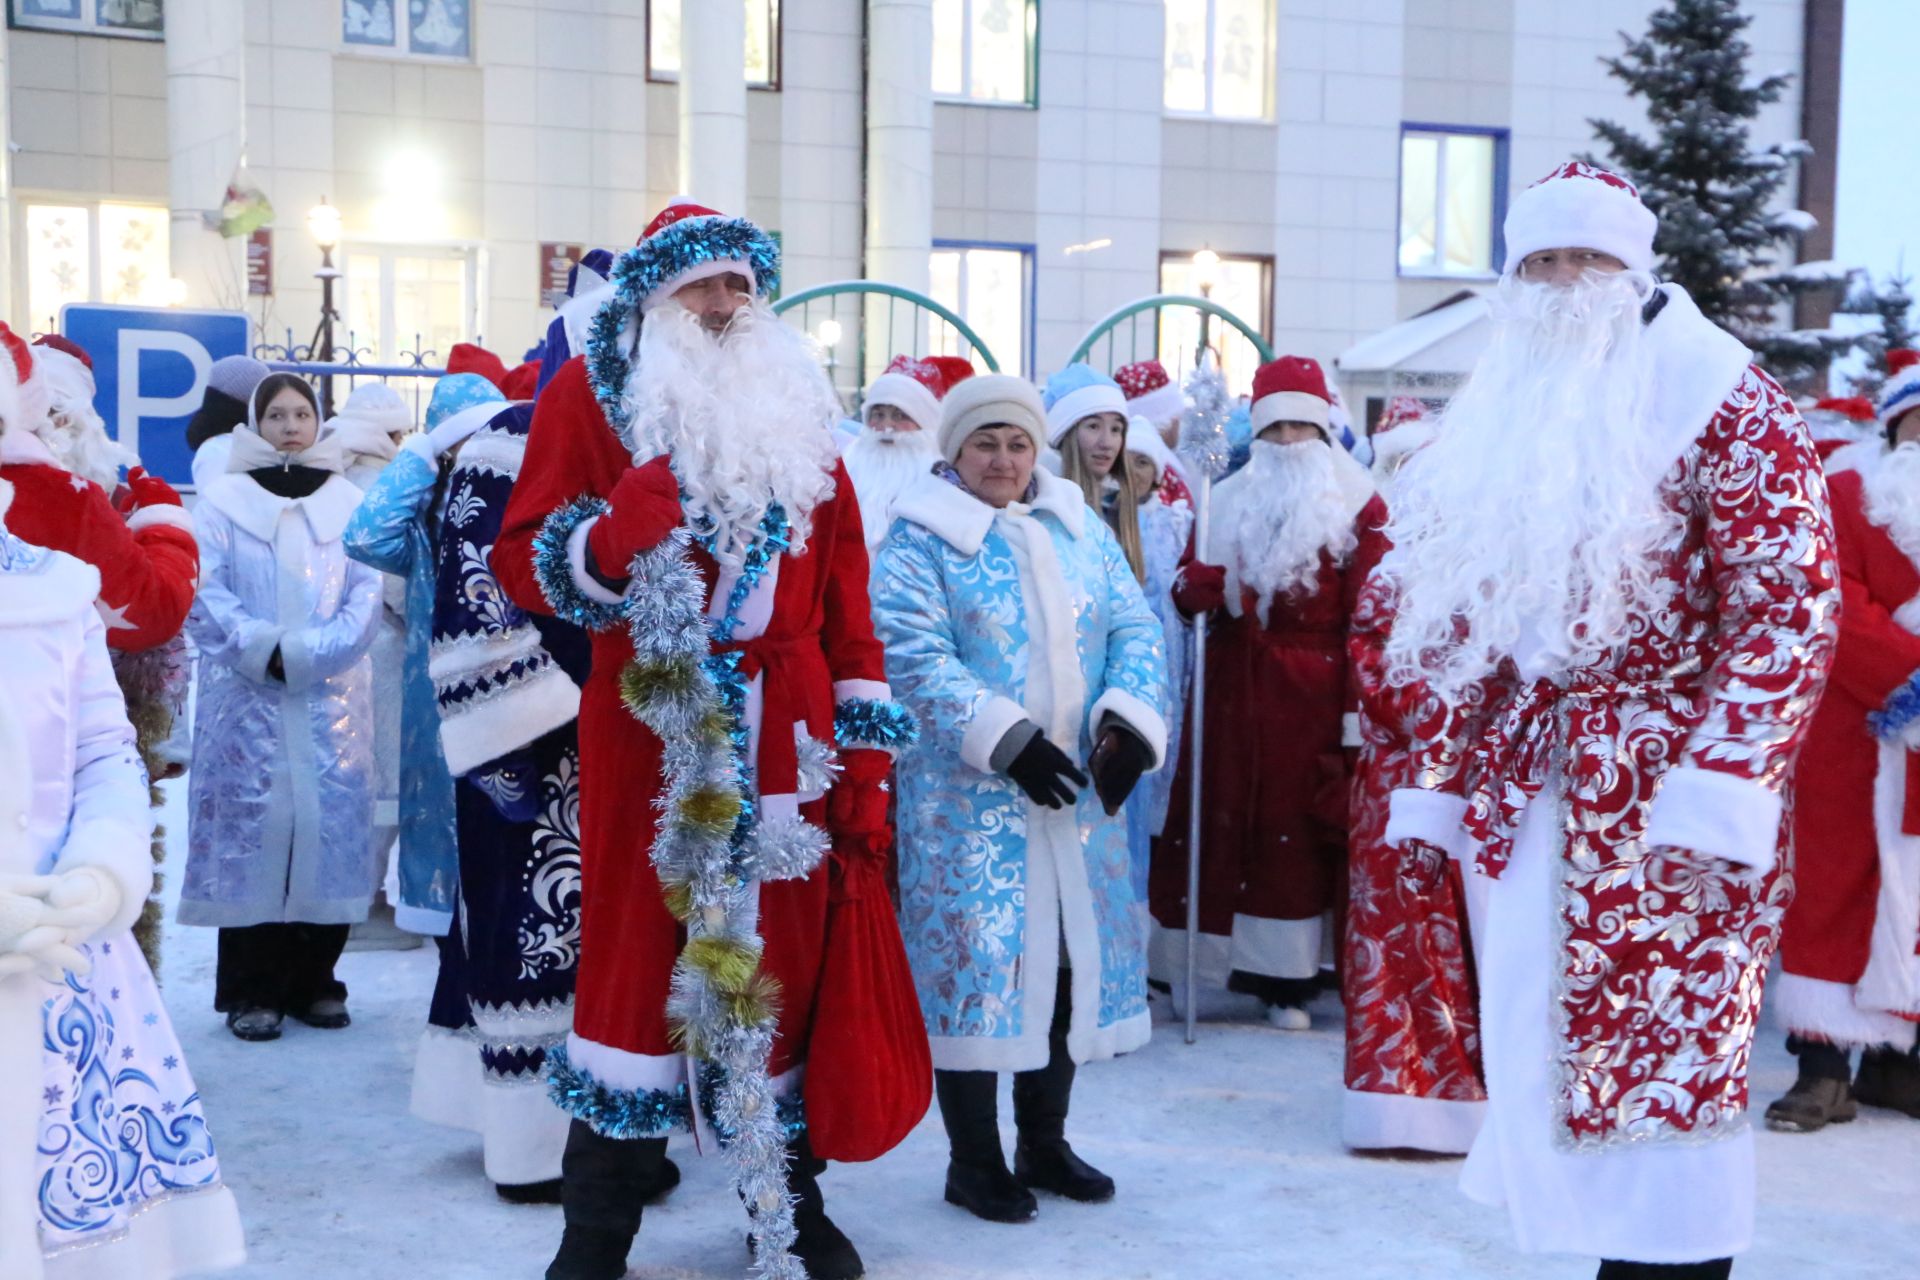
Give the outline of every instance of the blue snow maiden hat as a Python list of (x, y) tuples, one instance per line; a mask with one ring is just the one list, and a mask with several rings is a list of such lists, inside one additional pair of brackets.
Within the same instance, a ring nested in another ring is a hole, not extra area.
[(1047, 380), (1043, 398), (1047, 413), (1048, 443), (1056, 449), (1074, 425), (1088, 416), (1109, 411), (1127, 417), (1127, 404), (1124, 392), (1115, 380), (1083, 363), (1075, 363), (1062, 368)]

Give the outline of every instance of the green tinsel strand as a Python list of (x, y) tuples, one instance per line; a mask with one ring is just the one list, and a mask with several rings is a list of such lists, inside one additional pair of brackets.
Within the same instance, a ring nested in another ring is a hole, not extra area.
[(737, 992), (721, 992), (721, 999), (735, 1025), (752, 1026), (777, 1020), (781, 993), (781, 989), (777, 979), (764, 972), (756, 972), (743, 989)]
[(649, 709), (668, 702), (683, 702), (694, 695), (699, 674), (697, 665), (688, 661), (671, 659), (664, 661), (630, 661), (622, 671), (620, 679), (620, 692), (624, 704), (631, 713), (643, 719)]
[(725, 838), (732, 833), (741, 813), (741, 800), (737, 791), (731, 788), (711, 785), (702, 785), (689, 791), (678, 803), (676, 817), (678, 821), (692, 827), (699, 833), (710, 838)]
[(686, 881), (676, 881), (662, 883), (663, 896), (666, 907), (676, 920), (684, 922), (690, 918), (693, 908), (692, 899), (693, 885)]
[(688, 965), (702, 973), (716, 992), (728, 995), (744, 992), (753, 981), (759, 965), (759, 954), (757, 950), (735, 939), (717, 935), (703, 935), (688, 939), (681, 956)]

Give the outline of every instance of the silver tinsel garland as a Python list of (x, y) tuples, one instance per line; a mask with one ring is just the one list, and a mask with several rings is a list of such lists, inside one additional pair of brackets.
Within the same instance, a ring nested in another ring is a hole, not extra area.
[(1186, 378), (1183, 389), (1189, 407), (1182, 415), (1179, 434), (1179, 452), (1198, 473), (1202, 473), (1210, 480), (1218, 480), (1227, 470), (1231, 456), (1231, 445), (1225, 428), (1233, 408), (1224, 377), (1209, 354)]
[[(791, 1253), (795, 1232), (786, 1165), (787, 1123), (776, 1103), (769, 1072), (775, 1029), (775, 988), (760, 970), (761, 945), (747, 911), (755, 862), (790, 871), (824, 851), (824, 832), (817, 854), (774, 824), (753, 824), (753, 808), (742, 756), (745, 735), (735, 710), (745, 691), (736, 655), (712, 655), (703, 582), (690, 557), (692, 536), (684, 529), (634, 560), (627, 614), (637, 659), (625, 683), (629, 708), (663, 740), (665, 786), (652, 860), (675, 914), (685, 920), (688, 938), (674, 969), (667, 1009), (686, 1052), (721, 1069), (710, 1120), (731, 1137), (725, 1149), (756, 1240), (755, 1272), (769, 1280), (805, 1280), (805, 1268)], [(749, 591), (784, 538), (774, 529), (762, 555), (750, 556), (742, 577)], [(738, 592), (716, 630), (723, 641), (731, 637), (745, 592)]]

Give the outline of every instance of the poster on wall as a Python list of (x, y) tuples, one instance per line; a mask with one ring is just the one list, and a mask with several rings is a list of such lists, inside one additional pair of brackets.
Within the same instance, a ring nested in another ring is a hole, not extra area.
[(8, 20), (11, 27), (158, 40), (162, 38), (164, 23), (164, 0), (8, 0)]
[(543, 305), (557, 309), (566, 299), (569, 274), (572, 268), (586, 253), (584, 244), (544, 242), (539, 245), (539, 289)]
[(246, 246), (246, 265), (248, 292), (250, 296), (267, 296), (273, 294), (272, 228), (261, 227), (254, 230), (249, 236)]

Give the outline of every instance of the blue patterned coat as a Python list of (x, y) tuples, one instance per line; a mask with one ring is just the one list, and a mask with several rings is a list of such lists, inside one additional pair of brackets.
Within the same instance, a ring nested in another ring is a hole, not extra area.
[(1100, 722), (1115, 715), (1148, 742), (1157, 768), (1166, 748), (1163, 636), (1112, 533), (1087, 508), (1076, 485), (1038, 471), (1036, 501), (996, 511), (932, 474), (895, 501), (896, 522), (876, 558), (872, 589), (876, 630), (885, 645), (889, 683), (923, 726), (920, 743), (903, 756), (896, 771), (902, 929), (938, 1068), (1019, 1071), (1045, 1066), (1058, 967), (1073, 968), (1069, 1053), (1077, 1063), (1130, 1051), (1148, 1040), (1144, 915), (1134, 908), (1124, 816), (1107, 817), (1090, 786), (1074, 810), (1042, 810), (989, 764), (993, 749), (1010, 728), (1029, 719), (1084, 766)]
[(458, 878), (453, 781), (441, 750), (439, 718), (428, 668), (435, 571), (428, 530), (429, 511), (439, 471), (424, 436), (414, 436), (374, 480), (346, 529), (344, 540), (349, 557), (404, 580), (406, 631), (401, 687), (398, 874), (400, 894), (395, 921), (413, 932), (444, 936), (451, 924)]

